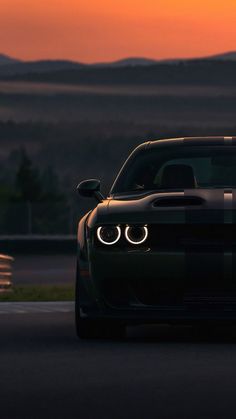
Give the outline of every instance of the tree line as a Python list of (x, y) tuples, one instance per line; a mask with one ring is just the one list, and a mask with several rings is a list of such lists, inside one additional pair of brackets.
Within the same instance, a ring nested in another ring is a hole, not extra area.
[(69, 209), (69, 201), (60, 184), (60, 180), (53, 168), (49, 166), (41, 170), (33, 164), (25, 149), (20, 149), (18, 152), (18, 164), (14, 173), (8, 176), (2, 174), (0, 181), (0, 218), (1, 234), (48, 234), (67, 233), (69, 227), (67, 222)]

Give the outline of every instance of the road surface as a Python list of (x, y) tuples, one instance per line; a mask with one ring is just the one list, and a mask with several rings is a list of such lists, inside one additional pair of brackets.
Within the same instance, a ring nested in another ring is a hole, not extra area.
[[(72, 303), (39, 305), (33, 312), (29, 305), (21, 303), (5, 306), (1, 303), (0, 324), (0, 417), (4, 419), (36, 419), (40, 418), (93, 419), (153, 418), (178, 419), (211, 418), (218, 419), (235, 418), (236, 400), (236, 329), (212, 329), (201, 332), (195, 329), (182, 327), (176, 328), (145, 326), (128, 329), (128, 338), (123, 341), (80, 341), (75, 337), (73, 307)], [(17, 308), (23, 312), (15, 312)]]

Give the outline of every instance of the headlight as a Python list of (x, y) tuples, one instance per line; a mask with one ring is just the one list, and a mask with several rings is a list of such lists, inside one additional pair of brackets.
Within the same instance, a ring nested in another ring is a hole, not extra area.
[(125, 236), (128, 241), (133, 244), (137, 245), (142, 243), (147, 239), (148, 235), (148, 230), (147, 226), (127, 226), (125, 229)]
[(106, 245), (112, 245), (116, 243), (120, 239), (121, 235), (121, 230), (119, 226), (99, 226), (97, 230), (97, 236), (100, 242)]

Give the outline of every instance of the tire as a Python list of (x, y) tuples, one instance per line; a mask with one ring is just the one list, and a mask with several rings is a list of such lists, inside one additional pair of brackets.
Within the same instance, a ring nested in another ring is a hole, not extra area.
[(121, 339), (125, 337), (126, 328), (125, 324), (120, 322), (119, 320), (99, 319), (93, 319), (81, 318), (80, 313), (79, 287), (79, 269), (77, 265), (77, 276), (75, 294), (75, 320), (76, 330), (77, 336), (81, 339)]

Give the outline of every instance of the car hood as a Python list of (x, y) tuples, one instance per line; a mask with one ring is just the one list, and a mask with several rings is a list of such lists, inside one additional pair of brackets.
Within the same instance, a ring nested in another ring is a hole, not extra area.
[(113, 198), (109, 199), (102, 204), (97, 214), (97, 222), (101, 223), (105, 222), (114, 223), (184, 223), (188, 222), (195, 223), (228, 223), (236, 221), (236, 190), (210, 189), (188, 189), (188, 190), (176, 192), (164, 192), (152, 193), (144, 196), (129, 196)]

